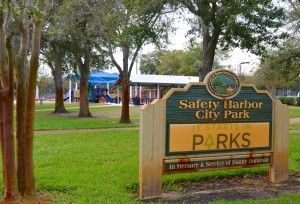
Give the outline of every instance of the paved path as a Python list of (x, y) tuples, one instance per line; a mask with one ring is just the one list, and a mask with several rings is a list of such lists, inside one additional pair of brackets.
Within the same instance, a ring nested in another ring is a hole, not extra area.
[(35, 134), (58, 134), (62, 133), (79, 132), (88, 132), (99, 131), (103, 131), (120, 130), (137, 130), (140, 128), (138, 127), (129, 127), (125, 128), (105, 128), (89, 129), (81, 129), (65, 130), (49, 130), (35, 131)]
[(300, 123), (300, 118), (290, 118), (290, 124), (295, 124)]

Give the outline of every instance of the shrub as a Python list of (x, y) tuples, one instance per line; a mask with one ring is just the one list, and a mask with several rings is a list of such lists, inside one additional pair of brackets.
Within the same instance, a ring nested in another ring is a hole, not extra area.
[(287, 105), (295, 105), (295, 98), (289, 97), (288, 97), (287, 101)]
[[(280, 97), (279, 100), (284, 104), (291, 105), (295, 105), (296, 101), (296, 99), (291, 97), (287, 97), (283, 96), (285, 97)], [(299, 104), (298, 102), (297, 104)]]
[(285, 97), (283, 96), (278, 99), (284, 104), (288, 103), (287, 102), (287, 97)]
[(300, 106), (300, 97), (297, 97), (296, 100), (296, 105), (299, 106)]

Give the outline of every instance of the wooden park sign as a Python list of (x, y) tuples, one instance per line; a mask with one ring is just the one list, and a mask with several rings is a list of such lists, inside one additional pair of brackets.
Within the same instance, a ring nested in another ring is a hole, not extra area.
[(270, 166), (269, 177), (270, 182), (276, 183), (286, 180), (288, 176), (288, 130), (289, 124), (288, 107), (275, 100), (265, 91), (259, 91), (252, 85), (241, 85), (239, 79), (233, 72), (224, 69), (214, 71), (208, 74), (203, 83), (190, 83), (184, 88), (173, 88), (161, 99), (156, 100), (150, 104), (145, 105), (141, 108), (139, 168), (139, 198), (146, 199), (160, 197), (162, 193), (162, 175), (167, 174), (248, 167), (265, 166)]

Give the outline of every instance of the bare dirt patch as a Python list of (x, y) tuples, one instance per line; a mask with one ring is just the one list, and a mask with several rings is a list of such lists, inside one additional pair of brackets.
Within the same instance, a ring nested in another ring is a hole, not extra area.
[(161, 199), (152, 199), (144, 202), (182, 203), (207, 203), (212, 201), (223, 200), (229, 201), (236, 200), (241, 200), (250, 199), (257, 200), (278, 197), (285, 194), (300, 194), (300, 174), (293, 174), (289, 175), (288, 181), (277, 184), (273, 184), (268, 182), (268, 176), (260, 174), (258, 175), (245, 175), (227, 178), (209, 180), (198, 182), (188, 183), (182, 183), (178, 184), (183, 190), (179, 192), (175, 191), (165, 191)]
[(78, 117), (78, 113), (68, 112), (70, 113), (50, 113), (49, 116), (55, 116), (60, 117), (73, 118)]
[[(78, 117), (79, 113), (77, 112), (71, 112), (69, 113), (62, 113), (56, 114), (58, 113), (52, 113), (48, 115), (50, 116), (54, 116), (68, 118), (80, 118)], [(111, 115), (105, 114), (93, 114), (91, 118), (109, 118), (110, 116)]]

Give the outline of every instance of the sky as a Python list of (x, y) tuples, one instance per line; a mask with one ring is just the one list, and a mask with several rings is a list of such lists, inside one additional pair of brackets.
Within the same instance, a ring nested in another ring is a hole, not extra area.
[[(257, 68), (260, 61), (258, 56), (252, 54), (248, 52), (242, 50), (238, 48), (237, 48), (230, 52), (229, 55), (230, 57), (226, 60), (222, 61), (221, 64), (225, 67), (232, 67), (230, 68), (238, 74), (239, 68), (241, 68), (241, 72), (245, 74), (250, 74)], [(182, 20), (178, 20), (180, 21), (177, 21), (177, 28), (175, 33), (169, 35), (170, 44), (167, 47), (168, 50), (183, 50), (185, 47), (189, 38), (185, 36), (190, 27), (187, 23)], [(140, 55), (149, 53), (155, 50), (155, 47), (152, 45), (147, 45), (142, 48)], [(116, 57), (117, 61), (121, 64), (122, 60), (122, 54), (120, 53), (116, 53)], [(132, 73), (140, 73), (138, 69), (136, 68), (138, 67), (135, 62), (135, 64)], [(108, 70), (111, 72), (118, 72), (117, 70), (113, 68), (114, 69)]]

